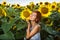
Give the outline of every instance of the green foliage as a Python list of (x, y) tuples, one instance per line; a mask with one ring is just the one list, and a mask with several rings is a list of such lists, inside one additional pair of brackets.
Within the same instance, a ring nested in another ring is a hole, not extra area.
[[(21, 19), (20, 16), (20, 12), (24, 10), (25, 7), (22, 7), (18, 9), (16, 8), (8, 7), (4, 7), (0, 6), (0, 7), (6, 11), (7, 15), (6, 17), (4, 16), (0, 16), (0, 39), (5, 40), (5, 39), (8, 40), (17, 40), (18, 39), (23, 40), (23, 39), (26, 35), (26, 31), (27, 25), (26, 21)], [(60, 38), (60, 31), (57, 31), (58, 28), (60, 28), (60, 13), (59, 13), (56, 11), (52, 11), (52, 14), (46, 19), (47, 18), (42, 17), (41, 26), (42, 27), (41, 32), (41, 39), (44, 40), (55, 40), (56, 37)], [(39, 5), (35, 5), (33, 9), (30, 10), (33, 10), (38, 9)], [(48, 20), (47, 19), (51, 20), (49, 21), (51, 22), (46, 23)], [(51, 24), (49, 23), (53, 22), (51, 26), (48, 26)], [(29, 5), (28, 8), (30, 7)], [(15, 28), (13, 27), (16, 26)], [(48, 23), (49, 25), (47, 25)], [(45, 19), (47, 20), (44, 20)], [(14, 28), (14, 29), (13, 30), (13, 28)]]

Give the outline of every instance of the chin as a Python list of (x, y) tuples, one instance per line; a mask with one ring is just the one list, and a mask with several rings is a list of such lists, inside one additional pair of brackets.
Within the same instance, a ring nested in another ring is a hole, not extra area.
[(32, 21), (33, 21), (33, 19), (29, 19)]

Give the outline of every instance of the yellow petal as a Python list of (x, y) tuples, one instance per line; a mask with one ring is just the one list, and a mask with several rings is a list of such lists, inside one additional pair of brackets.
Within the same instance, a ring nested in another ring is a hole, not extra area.
[(50, 7), (48, 7), (44, 5), (43, 5), (39, 7), (38, 11), (40, 11), (40, 13), (41, 13), (43, 17), (47, 17), (52, 14), (51, 13), (50, 11), (51, 11)]
[(20, 17), (21, 18), (24, 20), (27, 19), (25, 20), (29, 20), (30, 14), (33, 12), (31, 11), (27, 8), (26, 8), (21, 12)]

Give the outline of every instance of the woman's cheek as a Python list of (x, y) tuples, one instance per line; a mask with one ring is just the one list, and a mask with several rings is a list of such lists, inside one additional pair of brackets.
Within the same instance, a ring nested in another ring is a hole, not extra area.
[(34, 19), (35, 21), (36, 17), (34, 15), (32, 19)]

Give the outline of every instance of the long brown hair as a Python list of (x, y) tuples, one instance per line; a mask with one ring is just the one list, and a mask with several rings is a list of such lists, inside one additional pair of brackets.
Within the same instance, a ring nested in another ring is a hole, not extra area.
[(41, 21), (41, 17), (42, 17), (40, 12), (37, 10), (32, 11), (38, 14), (37, 15), (36, 17), (37, 19), (36, 23), (39, 23), (37, 22)]

